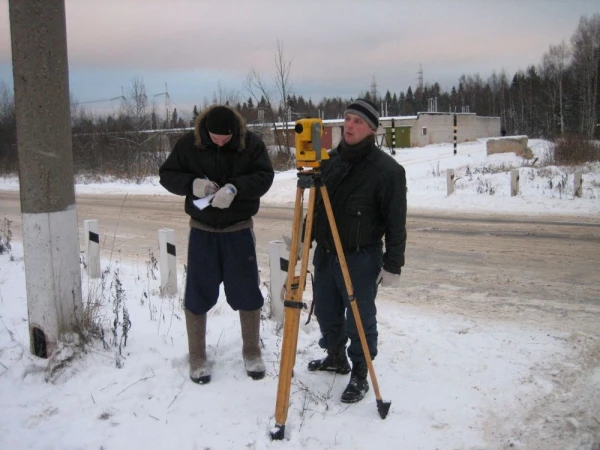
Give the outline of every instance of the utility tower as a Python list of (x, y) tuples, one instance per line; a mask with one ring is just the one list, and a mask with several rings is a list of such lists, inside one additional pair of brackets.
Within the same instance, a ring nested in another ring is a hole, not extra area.
[(377, 87), (375, 76), (373, 76), (371, 85), (370, 90), (371, 99), (375, 104), (378, 98)]
[(422, 93), (423, 93), (424, 87), (424, 80), (422, 64), (419, 65), (418, 78), (418, 86), (421, 92)]
[(156, 94), (152, 97), (164, 96), (165, 102), (165, 128), (170, 128), (170, 97), (168, 93), (168, 89), (166, 81), (165, 84), (165, 92), (157, 94)]

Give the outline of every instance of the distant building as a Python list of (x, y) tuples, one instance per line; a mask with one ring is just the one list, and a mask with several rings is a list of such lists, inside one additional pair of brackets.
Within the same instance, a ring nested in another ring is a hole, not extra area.
[[(454, 143), (454, 114), (457, 118), (457, 143), (472, 141), (480, 138), (501, 136), (501, 117), (481, 117), (473, 113), (443, 113), (423, 112), (413, 116), (380, 117), (380, 126), (377, 132), (377, 141), (383, 146), (391, 146), (391, 134), (392, 120), (396, 129), (401, 129), (402, 133), (396, 130), (396, 148), (403, 147), (419, 147), (439, 143)], [(336, 147), (342, 138), (343, 119), (329, 119), (324, 121), (324, 134), (322, 138), (322, 146), (328, 149)], [(294, 146), (295, 139), (294, 132), (294, 122), (289, 122), (287, 133), (290, 146)], [(281, 144), (285, 145), (285, 136), (284, 123), (277, 123), (276, 125)], [(407, 133), (406, 139), (400, 134)]]

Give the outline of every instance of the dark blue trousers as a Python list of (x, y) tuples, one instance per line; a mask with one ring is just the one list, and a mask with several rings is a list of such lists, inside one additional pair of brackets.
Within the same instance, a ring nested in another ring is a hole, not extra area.
[(206, 313), (218, 302), (220, 284), (223, 283), (227, 302), (235, 311), (239, 310), (250, 311), (262, 308), (264, 301), (260, 288), (259, 274), (256, 257), (255, 242), (252, 228), (231, 232), (220, 233), (191, 228), (190, 232), (188, 250), (188, 267), (184, 303), (186, 308), (193, 313), (198, 315)]
[[(349, 301), (339, 261), (335, 252), (328, 252), (322, 246), (318, 245), (313, 258), (314, 272), (315, 313), (320, 327), (322, 337), (319, 341), (320, 346), (329, 351), (335, 351), (345, 345), (349, 338), (348, 356), (354, 362), (364, 362), (365, 360), (355, 320)], [(371, 357), (374, 359), (377, 354), (377, 341), (378, 337), (375, 300), (377, 292), (376, 280), (382, 266), (383, 255), (381, 246), (371, 246), (345, 253), (346, 260), (355, 296)]]

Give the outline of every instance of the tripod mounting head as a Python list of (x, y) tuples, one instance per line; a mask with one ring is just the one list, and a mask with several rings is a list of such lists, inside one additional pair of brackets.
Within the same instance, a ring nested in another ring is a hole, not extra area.
[(295, 140), (297, 168), (300, 169), (304, 167), (313, 168), (319, 168), (323, 159), (330, 159), (326, 149), (321, 147), (321, 137), (323, 133), (323, 123), (321, 119), (310, 118), (312, 119), (301, 119), (295, 122)]

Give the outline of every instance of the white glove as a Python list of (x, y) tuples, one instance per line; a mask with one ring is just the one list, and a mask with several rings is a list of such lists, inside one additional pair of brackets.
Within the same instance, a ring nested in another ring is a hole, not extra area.
[(377, 285), (381, 285), (382, 288), (397, 288), (400, 284), (400, 275), (391, 273), (382, 268), (377, 278)]
[(237, 193), (237, 189), (233, 185), (228, 183), (221, 188), (216, 192), (215, 196), (212, 200), (211, 205), (216, 208), (224, 209), (229, 207)]
[(193, 185), (192, 187), (194, 196), (201, 198), (211, 194), (215, 194), (219, 188), (218, 184), (207, 179), (198, 178), (193, 181)]

